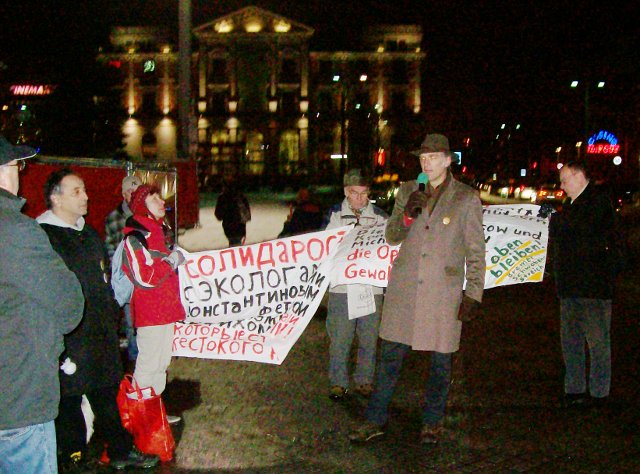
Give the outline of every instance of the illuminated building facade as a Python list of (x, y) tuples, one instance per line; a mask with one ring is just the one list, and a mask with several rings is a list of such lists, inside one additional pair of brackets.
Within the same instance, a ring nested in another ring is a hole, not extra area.
[[(303, 175), (333, 175), (340, 165), (370, 167), (388, 168), (397, 131), (416, 119), (421, 111), (421, 70), (425, 55), (421, 51), (422, 32), (420, 26), (404, 25), (371, 28), (357, 51), (309, 51), (314, 30), (305, 25), (256, 7), (247, 7), (194, 28), (195, 43), (192, 56), (192, 96), (194, 128), (198, 133), (192, 139), (204, 176), (220, 176), (228, 173), (259, 177), (266, 182), (275, 182), (281, 178)], [(130, 117), (124, 128), (128, 154), (136, 158), (154, 153), (159, 161), (176, 158), (177, 95), (178, 89), (177, 51), (156, 28), (114, 28), (111, 38), (112, 52), (100, 54), (99, 58), (119, 72), (123, 105)]]

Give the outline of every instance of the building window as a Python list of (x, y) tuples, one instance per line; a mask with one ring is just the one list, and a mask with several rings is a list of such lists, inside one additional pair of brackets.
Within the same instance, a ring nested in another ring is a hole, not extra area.
[(281, 134), (279, 146), (279, 166), (281, 174), (289, 175), (293, 174), (297, 171), (299, 158), (299, 136), (297, 131), (289, 130)]
[(152, 115), (158, 112), (158, 108), (156, 102), (157, 96), (155, 91), (145, 91), (142, 96), (142, 103), (140, 109), (140, 113), (148, 115)]
[(222, 116), (226, 115), (226, 92), (215, 92), (210, 94), (209, 107), (208, 105), (207, 113), (217, 116)]
[(393, 84), (408, 84), (408, 66), (406, 61), (400, 60), (393, 60), (391, 67), (391, 75), (390, 82)]
[(395, 112), (400, 113), (404, 113), (408, 111), (407, 99), (405, 91), (393, 91), (391, 98), (391, 109)]
[(225, 84), (228, 82), (226, 69), (227, 65), (227, 61), (224, 59), (212, 59), (209, 64), (209, 70), (207, 74), (208, 78), (208, 82), (214, 84)]
[(264, 169), (264, 146), (262, 133), (254, 131), (247, 132), (246, 146), (244, 156), (244, 169), (247, 174), (256, 175), (262, 174)]
[(223, 174), (231, 159), (230, 147), (228, 145), (228, 134), (226, 130), (217, 130), (212, 133), (211, 138), (211, 161), (210, 174), (214, 175), (219, 174)]
[(282, 113), (286, 115), (294, 115), (298, 112), (297, 103), (297, 94), (294, 92), (283, 92), (281, 98), (281, 105)]
[(333, 63), (330, 61), (318, 61), (319, 69), (317, 79), (320, 84), (329, 84), (333, 82), (333, 77), (334, 73), (333, 68)]
[(359, 78), (363, 76), (363, 75), (368, 76), (370, 76), (370, 65), (368, 61), (361, 60), (357, 60), (355, 64), (355, 68), (353, 72), (356, 73), (354, 77)]
[(282, 60), (280, 76), (279, 81), (281, 83), (292, 84), (296, 84), (300, 82), (300, 73), (298, 63), (295, 59), (287, 58)]

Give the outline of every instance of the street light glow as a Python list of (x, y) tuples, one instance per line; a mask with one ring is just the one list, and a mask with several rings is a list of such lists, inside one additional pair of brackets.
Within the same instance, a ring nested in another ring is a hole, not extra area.
[(569, 87), (575, 88), (579, 85), (579, 81), (575, 80), (571, 82), (571, 86)]
[(334, 75), (333, 78), (333, 82), (338, 82), (340, 79), (340, 75)]
[(605, 82), (603, 81), (599, 81), (597, 87), (599, 88), (603, 88), (605, 86)]

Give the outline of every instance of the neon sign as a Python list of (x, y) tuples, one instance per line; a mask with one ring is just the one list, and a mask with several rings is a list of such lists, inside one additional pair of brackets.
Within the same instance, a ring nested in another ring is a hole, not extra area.
[(156, 68), (156, 64), (155, 61), (150, 59), (151, 60), (146, 60), (143, 65), (143, 73), (145, 73), (154, 72)]
[(49, 85), (31, 85), (26, 84), (22, 85), (14, 85), (10, 86), (10, 90), (13, 95), (26, 96), (42, 96), (51, 94), (55, 88), (55, 86)]
[(588, 140), (587, 153), (592, 154), (615, 154), (619, 152), (620, 148), (617, 137), (613, 134), (605, 130), (601, 130), (591, 136)]

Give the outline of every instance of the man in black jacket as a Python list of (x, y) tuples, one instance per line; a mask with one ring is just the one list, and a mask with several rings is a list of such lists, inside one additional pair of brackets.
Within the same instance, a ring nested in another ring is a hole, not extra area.
[(0, 137), (0, 324), (2, 328), (0, 335), (0, 456), (0, 472), (9, 472), (30, 474), (57, 473), (54, 420), (57, 416), (60, 396), (58, 359), (63, 349), (63, 335), (73, 330), (81, 320), (84, 302), (80, 284), (75, 276), (51, 247), (46, 235), (35, 221), (19, 212), (26, 201), (17, 197), (19, 186), (19, 172), (26, 160), (36, 154), (32, 149), (11, 146), (4, 137)]
[(550, 236), (553, 253), (554, 272), (561, 313), (561, 339), (565, 370), (564, 390), (565, 394), (564, 402), (566, 406), (579, 405), (588, 401), (585, 368), (585, 341), (588, 345), (590, 358), (589, 392), (594, 403), (602, 403), (609, 394), (611, 377), (610, 332), (614, 271), (612, 236), (614, 225), (614, 212), (610, 199), (590, 182), (584, 165), (577, 162), (569, 162), (560, 171), (560, 184), (571, 200), (561, 211), (552, 216), (550, 226)]
[(108, 267), (108, 257), (103, 243), (94, 229), (86, 224), (83, 216), (87, 213), (88, 199), (83, 180), (69, 169), (62, 169), (51, 174), (45, 185), (45, 199), (49, 210), (36, 218), (47, 234), (52, 245), (81, 283), (86, 300), (83, 319), (77, 328), (65, 337), (66, 355), (77, 367), (77, 371), (62, 375), (60, 413), (55, 425), (58, 435), (61, 464), (77, 464), (84, 457), (86, 433), (84, 419), (81, 408), (82, 394), (86, 396), (96, 417), (96, 432), (103, 433), (111, 466), (120, 469), (135, 467), (149, 468), (158, 463), (158, 457), (142, 455), (134, 448), (131, 435), (122, 427), (116, 402), (119, 383), (123, 374), (119, 352), (118, 323), (118, 312), (107, 275)]

